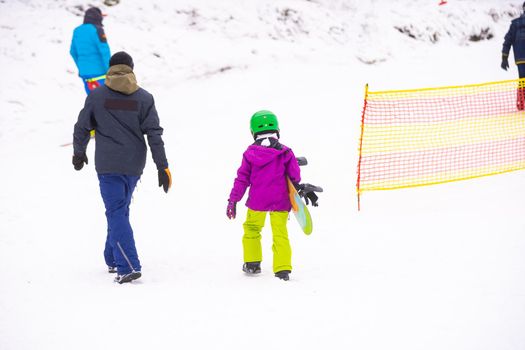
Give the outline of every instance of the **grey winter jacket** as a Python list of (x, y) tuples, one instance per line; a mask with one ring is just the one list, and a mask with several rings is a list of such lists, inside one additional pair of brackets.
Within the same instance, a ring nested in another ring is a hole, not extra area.
[(144, 135), (147, 135), (148, 142), (157, 169), (161, 170), (168, 167), (162, 136), (163, 130), (159, 124), (159, 120), (152, 95), (137, 85), (135, 77), (131, 68), (125, 65), (116, 65), (111, 67), (107, 74), (106, 85), (95, 89), (87, 97), (74, 128), (74, 155), (81, 155), (85, 153), (90, 137), (90, 130), (95, 130), (95, 166), (98, 174), (110, 174), (141, 175), (145, 166), (147, 149)]

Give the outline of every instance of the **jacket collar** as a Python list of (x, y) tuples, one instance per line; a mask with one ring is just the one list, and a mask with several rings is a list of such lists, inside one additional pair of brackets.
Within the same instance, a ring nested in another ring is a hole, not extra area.
[(117, 65), (111, 66), (107, 73), (106, 78), (105, 85), (113, 90), (127, 95), (131, 95), (139, 89), (135, 75), (130, 67), (126, 65), (121, 64)]

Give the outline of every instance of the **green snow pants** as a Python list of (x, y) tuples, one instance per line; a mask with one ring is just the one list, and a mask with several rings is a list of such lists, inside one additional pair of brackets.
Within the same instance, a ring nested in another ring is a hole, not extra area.
[[(277, 211), (275, 212), (269, 212), (271, 225), (273, 236), (273, 243), (272, 247), (273, 255), (273, 273), (284, 270), (292, 271), (291, 260), (292, 255), (290, 243), (288, 238), (287, 223), (289, 213), (286, 211)], [(243, 225), (244, 231), (244, 235), (242, 240), (244, 256), (244, 262), (251, 262), (262, 261), (261, 231), (264, 226), (267, 213), (266, 211), (255, 211), (248, 208), (246, 221)]]

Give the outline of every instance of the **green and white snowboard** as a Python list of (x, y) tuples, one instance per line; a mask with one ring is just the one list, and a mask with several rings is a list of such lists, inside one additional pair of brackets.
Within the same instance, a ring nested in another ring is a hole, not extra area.
[(300, 226), (303, 231), (306, 235), (311, 235), (313, 228), (313, 224), (311, 216), (309, 211), (306, 205), (301, 198), (298, 193), (293, 184), (289, 178), (287, 178), (289, 194), (290, 201), (292, 206), (292, 211)]

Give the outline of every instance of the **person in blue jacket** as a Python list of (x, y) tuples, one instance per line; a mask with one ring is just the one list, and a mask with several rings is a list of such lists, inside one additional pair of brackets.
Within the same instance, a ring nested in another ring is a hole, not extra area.
[(85, 13), (83, 24), (75, 28), (73, 35), (70, 49), (70, 53), (74, 60), (79, 72), (79, 75), (83, 81), (87, 95), (96, 88), (104, 84), (107, 70), (109, 69), (109, 61), (111, 56), (109, 47), (102, 23), (103, 17), (101, 10), (96, 7), (90, 7)]

